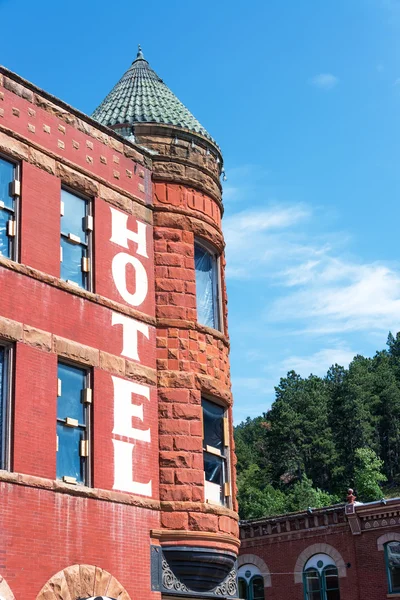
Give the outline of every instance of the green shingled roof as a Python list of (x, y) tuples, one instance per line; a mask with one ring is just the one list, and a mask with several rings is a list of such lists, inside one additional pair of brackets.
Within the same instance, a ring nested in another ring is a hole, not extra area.
[(183, 128), (198, 133), (213, 141), (211, 137), (185, 106), (178, 99), (155, 72), (150, 67), (148, 61), (144, 59), (140, 46), (137, 57), (124, 75), (94, 112), (91, 116), (100, 123), (106, 126), (124, 125), (129, 126), (139, 122), (167, 124)]

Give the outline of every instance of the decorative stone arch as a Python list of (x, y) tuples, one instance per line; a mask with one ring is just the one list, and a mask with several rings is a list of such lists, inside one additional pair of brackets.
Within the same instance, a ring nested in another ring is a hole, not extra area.
[(238, 559), (237, 564), (238, 569), (245, 564), (249, 563), (255, 565), (260, 571), (264, 581), (264, 587), (272, 587), (271, 577), (270, 572), (265, 562), (259, 557), (255, 555), (251, 554), (242, 554), (244, 555), (239, 555)]
[(389, 532), (381, 536), (377, 539), (377, 547), (378, 551), (383, 551), (384, 549), (384, 545), (388, 542), (395, 541), (399, 541), (400, 543), (400, 533), (393, 532)]
[(15, 600), (15, 598), (12, 592), (5, 579), (0, 575), (0, 600)]
[(322, 543), (317, 543), (312, 545), (311, 545), (301, 552), (296, 562), (294, 573), (294, 579), (295, 583), (302, 583), (303, 579), (303, 570), (306, 563), (313, 555), (321, 553), (329, 555), (334, 561), (338, 570), (338, 574), (339, 578), (346, 577), (347, 574), (346, 565), (340, 553), (333, 547), (328, 544)]
[(122, 585), (108, 572), (98, 567), (84, 564), (70, 566), (57, 573), (46, 583), (37, 596), (35, 600), (76, 600), (102, 596), (115, 600), (130, 600), (130, 596)]

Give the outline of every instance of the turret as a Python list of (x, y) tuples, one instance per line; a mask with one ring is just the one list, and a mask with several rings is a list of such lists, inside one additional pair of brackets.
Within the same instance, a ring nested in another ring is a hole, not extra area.
[(224, 246), (221, 224), (223, 210), (220, 178), (223, 164), (220, 148), (207, 131), (178, 99), (150, 66), (140, 47), (136, 59), (93, 114), (94, 119), (151, 152), (152, 163), (154, 256), (155, 260), (155, 294), (157, 341), (157, 384), (159, 419), (160, 527), (151, 531), (153, 561), (161, 560), (161, 570), (171, 569), (172, 575), (164, 592), (176, 590), (183, 584), (186, 598), (201, 593), (230, 596), (236, 595), (234, 563), (238, 547), (238, 533), (232, 426), (232, 401), (229, 364)]

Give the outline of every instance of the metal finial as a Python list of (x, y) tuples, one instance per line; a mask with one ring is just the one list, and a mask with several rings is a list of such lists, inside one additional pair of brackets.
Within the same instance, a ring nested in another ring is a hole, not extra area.
[(144, 57), (141, 46), (142, 45), (138, 44), (138, 49), (137, 58), (139, 59), (143, 59)]

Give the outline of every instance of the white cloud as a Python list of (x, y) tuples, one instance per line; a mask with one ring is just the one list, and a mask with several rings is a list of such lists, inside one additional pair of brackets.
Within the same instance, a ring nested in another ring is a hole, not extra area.
[(256, 275), (260, 277), (260, 266), (274, 261), (279, 258), (284, 243), (288, 254), (301, 251), (294, 249), (295, 243), (288, 239), (284, 241), (281, 236), (286, 236), (286, 232), (299, 223), (308, 219), (311, 213), (308, 207), (303, 204), (287, 205), (279, 205), (275, 204), (263, 210), (250, 210), (237, 213), (224, 219), (223, 224), (225, 239), (227, 246), (228, 264), (227, 275), (231, 278), (248, 278)]
[(321, 73), (311, 78), (310, 81), (311, 84), (316, 87), (327, 91), (332, 89), (337, 86), (339, 82), (339, 78), (334, 75), (330, 73)]
[(303, 331), (318, 333), (331, 333), (370, 330), (386, 332), (391, 329), (398, 330), (400, 323), (400, 273), (386, 265), (377, 263), (361, 264), (327, 256), (323, 261), (303, 264), (296, 268), (289, 269), (281, 275), (283, 282), (295, 290), (274, 302), (268, 311), (268, 317), (275, 321), (300, 321), (303, 325)]
[[(319, 222), (308, 206), (300, 203), (291, 205), (275, 203), (265, 209), (242, 211), (225, 218), (224, 228), (227, 245), (227, 274), (230, 279), (266, 280), (272, 293), (268, 295), (271, 299), (264, 308), (264, 315), (269, 322), (290, 324), (290, 329), (296, 334), (325, 334), (366, 331), (370, 334), (400, 329), (400, 270), (399, 266), (375, 262), (365, 263), (355, 257), (349, 257), (345, 252), (349, 237), (341, 232), (323, 233)], [(317, 233), (309, 233), (310, 227), (317, 228)]]
[(325, 376), (327, 371), (332, 365), (336, 363), (346, 368), (357, 353), (345, 346), (339, 346), (335, 348), (326, 348), (316, 352), (308, 356), (291, 356), (285, 359), (281, 364), (282, 370), (286, 373), (290, 370), (294, 370), (303, 377), (308, 377), (311, 373), (320, 376)]
[(274, 229), (283, 229), (295, 224), (309, 215), (309, 210), (302, 205), (296, 205), (287, 207), (277, 206), (264, 210), (244, 211), (227, 218), (225, 222), (225, 234), (229, 235), (230, 231), (234, 230), (235, 235), (239, 232), (245, 234), (264, 231)]

